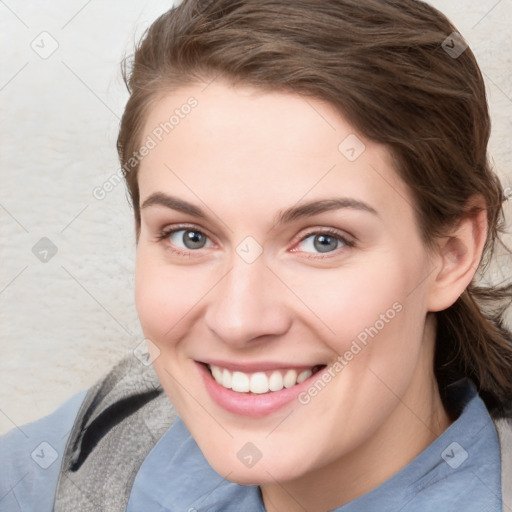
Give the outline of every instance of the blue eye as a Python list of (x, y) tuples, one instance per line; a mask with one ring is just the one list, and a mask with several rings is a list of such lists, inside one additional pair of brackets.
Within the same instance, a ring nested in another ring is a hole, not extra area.
[(325, 253), (332, 252), (345, 246), (352, 246), (352, 244), (338, 234), (323, 232), (319, 233), (313, 233), (302, 239), (298, 245), (299, 249), (304, 252), (312, 252)]
[(188, 229), (182, 229), (174, 231), (167, 234), (167, 236), (170, 242), (181, 249), (193, 250), (202, 248), (207, 247), (208, 237), (199, 231)]

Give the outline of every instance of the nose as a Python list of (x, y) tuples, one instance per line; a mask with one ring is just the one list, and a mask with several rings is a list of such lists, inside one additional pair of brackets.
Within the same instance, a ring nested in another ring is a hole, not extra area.
[(266, 264), (262, 257), (250, 264), (235, 255), (232, 268), (215, 287), (212, 291), (205, 316), (205, 320), (208, 327), (218, 338), (236, 348), (241, 348), (249, 345), (253, 346), (259, 342), (268, 341), (269, 337), (283, 335), (291, 327), (291, 312), (287, 307), (282, 285)]

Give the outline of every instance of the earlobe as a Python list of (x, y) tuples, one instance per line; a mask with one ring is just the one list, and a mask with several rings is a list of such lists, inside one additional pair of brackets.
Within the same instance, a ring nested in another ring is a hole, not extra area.
[(445, 237), (438, 242), (438, 249), (435, 258), (438, 269), (433, 275), (433, 281), (428, 295), (427, 308), (432, 312), (444, 310), (451, 306), (460, 296), (472, 281), (481, 261), (487, 235), (487, 214), (484, 204), (473, 205), (473, 207), (467, 215), (460, 220), (456, 227)]

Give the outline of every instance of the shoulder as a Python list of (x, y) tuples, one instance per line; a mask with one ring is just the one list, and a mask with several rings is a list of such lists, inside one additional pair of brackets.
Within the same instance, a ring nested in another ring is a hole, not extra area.
[(174, 421), (176, 414), (169, 399), (161, 387), (150, 360), (140, 360), (131, 353), (123, 359), (101, 380), (89, 391), (77, 416), (65, 450), (55, 497), (55, 511), (95, 511), (104, 506), (112, 510), (125, 510), (135, 477), (142, 463), (159, 439)]
[[(159, 404), (166, 397), (151, 364), (144, 364), (131, 354), (122, 359), (101, 379), (90, 389), (75, 420), (73, 431), (70, 437), (67, 449), (68, 463), (75, 471), (88, 459), (105, 438), (109, 437), (114, 432), (117, 440), (121, 431), (126, 430), (127, 425), (131, 425), (141, 410), (146, 412), (143, 416), (144, 423), (155, 439), (169, 426), (169, 412), (172, 408), (171, 404), (167, 401), (167, 410), (163, 411), (154, 404)], [(151, 414), (147, 413), (151, 409)]]
[(30, 510), (51, 511), (53, 507), (54, 496), (65, 447), (77, 414), (87, 394), (86, 389), (70, 398), (51, 414), (28, 424), (14, 428), (6, 434), (0, 437), (0, 459), (2, 463), (2, 469), (0, 479), (0, 509), (12, 511)]
[[(122, 494), (119, 498), (124, 500), (131, 486), (127, 485), (134, 477), (138, 468), (151, 448), (174, 420), (175, 412), (163, 391), (151, 364), (142, 362), (131, 354), (122, 359), (92, 387), (72, 397), (51, 414), (34, 422), (15, 428), (0, 438), (0, 458), (2, 465), (0, 480), (0, 509), (15, 512), (26, 510), (36, 510), (43, 512), (57, 510), (79, 510), (73, 504), (82, 497), (73, 495), (75, 490), (66, 476), (73, 473), (73, 480), (83, 488), (96, 487), (93, 493), (101, 496), (103, 491)], [(126, 473), (122, 486), (112, 485), (112, 476)], [(128, 455), (131, 465), (125, 462)]]

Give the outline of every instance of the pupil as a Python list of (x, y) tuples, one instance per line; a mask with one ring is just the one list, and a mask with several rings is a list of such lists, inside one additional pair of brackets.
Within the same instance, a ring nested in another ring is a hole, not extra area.
[(183, 242), (186, 247), (190, 249), (194, 249), (201, 248), (205, 245), (205, 236), (200, 233), (192, 231), (186, 231), (183, 236)]
[(315, 248), (320, 252), (328, 252), (337, 248), (337, 239), (331, 236), (325, 235), (317, 235), (314, 240), (314, 244)]

